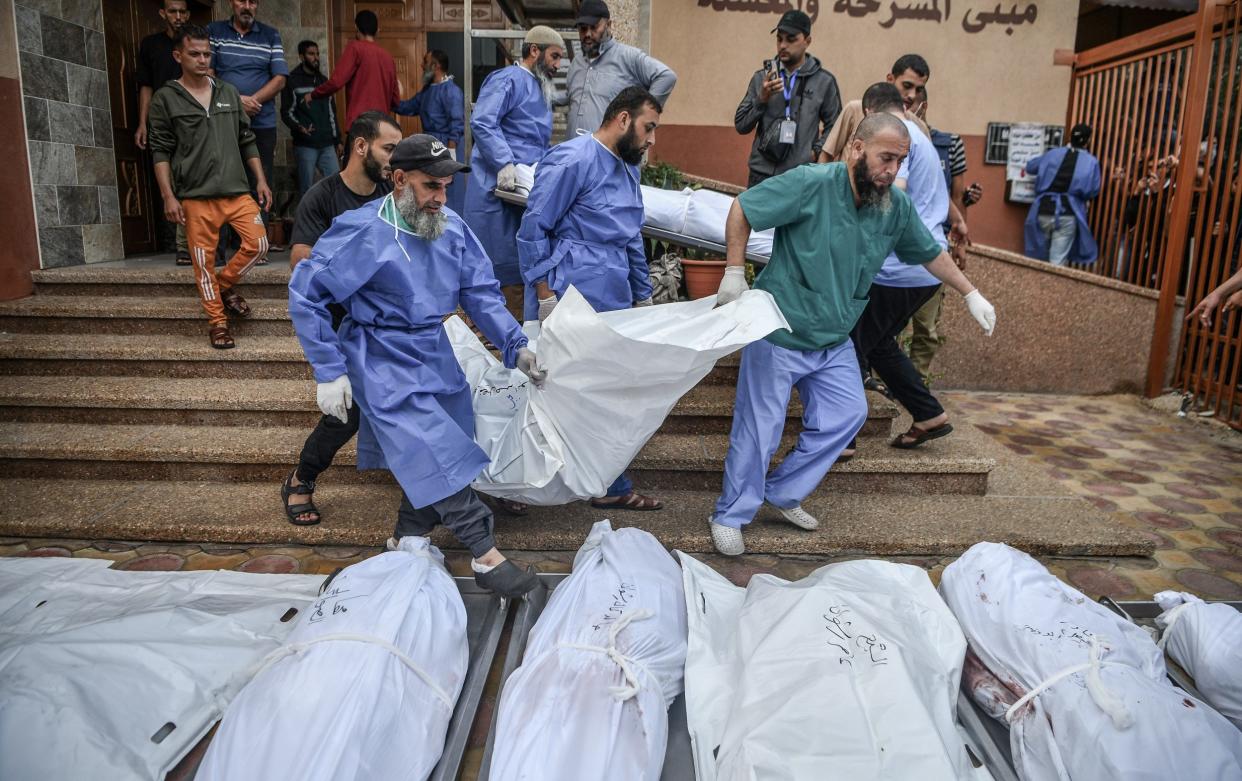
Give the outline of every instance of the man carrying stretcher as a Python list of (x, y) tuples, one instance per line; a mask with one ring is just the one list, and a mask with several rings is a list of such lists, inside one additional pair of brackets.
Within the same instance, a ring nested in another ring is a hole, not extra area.
[[(911, 144), (907, 127), (892, 114), (878, 113), (863, 119), (841, 163), (799, 167), (742, 192), (732, 207), (726, 224), (727, 266), (716, 303), (725, 304), (745, 293), (744, 254), (752, 229), (776, 228), (771, 260), (756, 280), (756, 288), (770, 292), (793, 330), (776, 332), (743, 348), (723, 490), (709, 523), (714, 545), (724, 555), (744, 553), (742, 531), (765, 501), (774, 506), (785, 520), (807, 531), (817, 528), (818, 520), (800, 507), (866, 420), (867, 405), (850, 332), (867, 304), (872, 281), (891, 251), (902, 263), (923, 265), (929, 273), (963, 295), (972, 315), (989, 335), (995, 326), (995, 310), (971, 284), (923, 224), (906, 193), (891, 187)], [(767, 468), (780, 442), (791, 389), (796, 387), (803, 404), (803, 429), (792, 452), (770, 473)]]
[[(546, 319), (571, 284), (598, 313), (652, 305), (652, 290), (642, 235), (644, 212), (638, 166), (653, 143), (662, 108), (656, 98), (641, 87), (627, 87), (607, 107), (601, 127), (595, 133), (578, 136), (554, 147), (540, 162), (517, 235), (517, 250), (525, 284), (525, 320)], [(629, 477), (623, 472), (608, 489), (605, 496), (593, 499), (591, 505), (599, 509), (653, 511), (663, 508), (659, 500), (636, 493)]]
[[(538, 586), (538, 578), (505, 558), (495, 547), (492, 513), (470, 487), (489, 460), (475, 441), (471, 392), (441, 322), (460, 306), (501, 353), (506, 366), (519, 369), (538, 386), (545, 378), (518, 324), (507, 310), (489, 259), (478, 240), (458, 215), (443, 209), (454, 173), (470, 171), (441, 143), (429, 135), (414, 135), (398, 143), (390, 158), (393, 192), (384, 198), (340, 215), (316, 243), (312, 255), (296, 266), (289, 282), (291, 319), (318, 384), (317, 399), (322, 412), (346, 422), (350, 405), (357, 401), (362, 413), (358, 439), (358, 468), (390, 470), (403, 490), (394, 537), (428, 534), (436, 525), (445, 525), (472, 554), (472, 568), (479, 586), (505, 596), (518, 596)], [(328, 305), (336, 303), (348, 312), (338, 332), (334, 331)]]

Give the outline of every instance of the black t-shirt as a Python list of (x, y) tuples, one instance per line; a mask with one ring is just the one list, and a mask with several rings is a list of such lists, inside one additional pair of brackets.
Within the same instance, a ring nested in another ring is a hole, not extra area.
[(302, 198), (296, 211), (291, 243), (313, 246), (321, 235), (326, 232), (336, 217), (387, 195), (393, 189), (388, 181), (378, 183), (371, 195), (361, 196), (349, 189), (340, 175), (336, 174), (324, 178), (311, 187)]
[(138, 54), (135, 77), (139, 85), (151, 87), (154, 91), (164, 85), (167, 81), (180, 78), (182, 69), (173, 57), (174, 43), (163, 31), (147, 36), (141, 41)]

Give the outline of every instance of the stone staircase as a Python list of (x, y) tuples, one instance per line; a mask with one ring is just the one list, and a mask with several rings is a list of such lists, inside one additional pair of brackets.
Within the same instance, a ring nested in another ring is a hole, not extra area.
[[(356, 472), (352, 443), (322, 478), (317, 500), (327, 519), (319, 527), (301, 528), (285, 523), (277, 490), (318, 417), (310, 373), (287, 317), (285, 293), (288, 271), (277, 264), (253, 270), (243, 288), (254, 314), (236, 325), (237, 349), (211, 350), (189, 270), (152, 262), (123, 266), (110, 264), (35, 272), (36, 295), (0, 307), (0, 535), (220, 542), (379, 543), (390, 530), (399, 494), (387, 472)], [(857, 458), (833, 468), (808, 504), (814, 512), (852, 514), (847, 528), (811, 535), (771, 523), (748, 535), (749, 549), (758, 552), (822, 552), (863, 549), (932, 554), (969, 545), (1009, 497), (988, 495), (995, 454), (977, 453), (978, 436), (950, 437), (911, 452), (887, 447), (899, 411), (885, 399), (873, 395)], [(666, 511), (650, 514), (619, 513), (616, 522), (640, 524), (686, 550), (709, 550), (704, 521), (721, 484), (737, 370), (736, 356), (729, 357), (683, 400), (631, 465), (637, 487), (666, 499)], [(577, 502), (560, 508), (534, 508), (526, 519), (497, 521), (501, 545), (522, 549), (576, 549), (590, 522), (606, 515)], [(794, 396), (782, 451), (793, 444), (800, 408)], [(1050, 526), (1044, 540), (1035, 522), (1035, 537), (1051, 549), (1059, 546)], [(944, 517), (946, 524), (910, 523), (911, 510), (926, 518)], [(1061, 499), (1053, 509), (1062, 530), (1068, 505)], [(1072, 511), (1095, 512), (1081, 501)]]

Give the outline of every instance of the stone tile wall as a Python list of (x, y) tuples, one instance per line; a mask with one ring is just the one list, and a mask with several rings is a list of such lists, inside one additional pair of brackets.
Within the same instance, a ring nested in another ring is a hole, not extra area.
[(15, 11), (25, 116), (42, 266), (53, 267), (120, 258), (123, 254), (107, 80), (101, 5), (99, 0), (17, 0)]

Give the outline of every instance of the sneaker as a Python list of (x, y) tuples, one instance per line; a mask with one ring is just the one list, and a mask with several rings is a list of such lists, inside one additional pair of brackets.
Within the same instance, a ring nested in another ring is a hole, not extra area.
[(483, 589), (504, 597), (513, 598), (519, 597), (537, 588), (541, 585), (537, 575), (532, 569), (522, 570), (510, 560), (506, 560), (487, 572), (475, 572), (475, 581)]
[(187, 250), (177, 250), (175, 260), (176, 266), (188, 266), (192, 265), (191, 257)]
[(741, 555), (745, 552), (745, 548), (741, 530), (713, 522), (709, 520), (710, 529), (713, 542), (719, 553), (729, 556)]
[(776, 507), (775, 509), (780, 513), (785, 520), (798, 527), (805, 530), (814, 530), (818, 528), (818, 520), (800, 507), (800, 506), (788, 509)]

